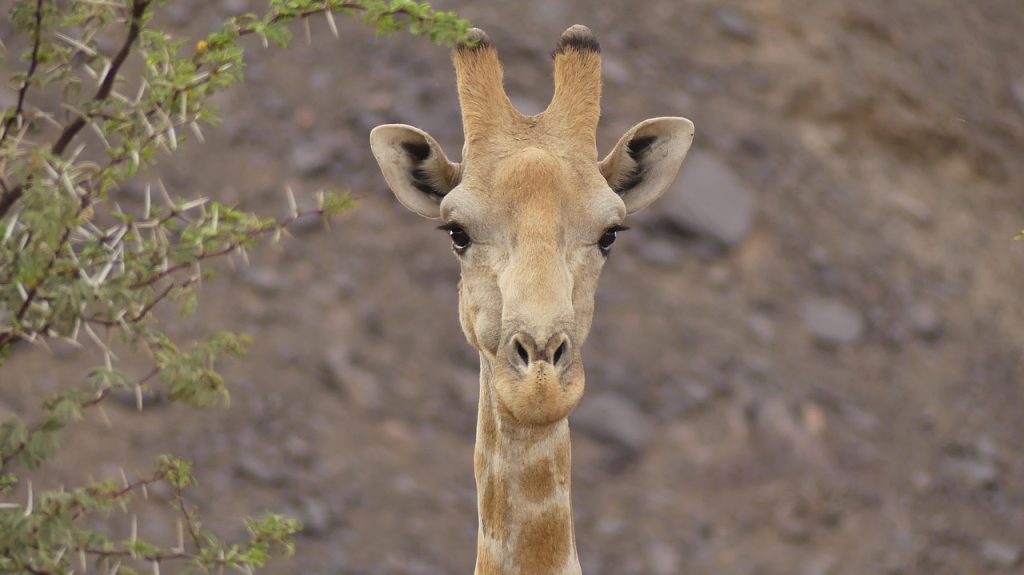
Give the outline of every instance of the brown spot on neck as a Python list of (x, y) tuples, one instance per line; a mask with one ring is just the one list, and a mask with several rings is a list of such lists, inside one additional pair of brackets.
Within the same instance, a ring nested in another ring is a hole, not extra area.
[(562, 572), (565, 565), (568, 560), (571, 547), (571, 521), (568, 508), (553, 508), (525, 522), (519, 533), (515, 551), (515, 559), (521, 575), (555, 575)]
[(522, 472), (520, 486), (524, 496), (529, 502), (538, 503), (550, 497), (555, 488), (555, 463), (553, 459), (544, 458), (524, 468)]
[(512, 522), (509, 487), (505, 480), (497, 477), (492, 473), (485, 473), (485, 477), (478, 481), (478, 489), (480, 490), (479, 501), (480, 528), (485, 536), (502, 541), (507, 540), (510, 534), (510, 526)]

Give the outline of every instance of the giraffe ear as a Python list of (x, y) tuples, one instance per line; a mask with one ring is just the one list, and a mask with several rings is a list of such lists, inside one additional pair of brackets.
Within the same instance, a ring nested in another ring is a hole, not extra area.
[(675, 178), (693, 139), (694, 126), (688, 119), (679, 117), (660, 117), (646, 120), (631, 128), (618, 142), (614, 148), (599, 164), (599, 169), (611, 188), (623, 199), (628, 213), (633, 213), (649, 205), (664, 193)]
[(440, 218), (440, 203), (444, 196), (457, 185), (460, 177), (460, 164), (449, 161), (436, 141), (427, 133), (411, 126), (398, 124), (380, 125), (372, 130), (370, 136), (371, 149), (389, 186), (399, 201), (411, 211), (428, 218)]

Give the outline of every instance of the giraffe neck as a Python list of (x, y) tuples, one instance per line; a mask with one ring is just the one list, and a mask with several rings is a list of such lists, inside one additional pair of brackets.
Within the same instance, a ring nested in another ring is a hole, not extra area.
[(570, 484), (570, 438), (567, 418), (542, 427), (521, 425), (504, 412), (495, 399), (488, 366), (481, 361), (481, 385), (474, 464), (478, 495), (479, 524), (476, 575), (579, 575), (581, 571), (577, 557), (572, 518)]

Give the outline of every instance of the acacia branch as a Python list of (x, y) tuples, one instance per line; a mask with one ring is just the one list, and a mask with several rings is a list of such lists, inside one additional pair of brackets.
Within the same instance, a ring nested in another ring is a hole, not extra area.
[(37, 0), (35, 14), (35, 23), (33, 44), (33, 48), (31, 53), (29, 67), (19, 92), (14, 114), (6, 120), (3, 133), (0, 137), (0, 145), (5, 141), (14, 123), (22, 116), (25, 97), (30, 85), (31, 79), (35, 72), (38, 65), (38, 56), (41, 43), (42, 19), (42, 10), (43, 0)]
[(229, 254), (241, 248), (248, 241), (270, 233), (284, 230), (298, 219), (314, 215), (321, 216), (325, 215), (325, 209), (318, 209), (297, 213), (285, 219), (254, 228), (245, 232), (244, 236), (214, 251), (207, 251), (203, 247), (194, 259), (176, 264), (147, 278), (141, 279), (130, 286), (132, 290), (151, 286), (160, 280), (204, 260)]
[[(322, 7), (311, 9), (296, 13), (279, 13), (270, 19), (269, 24), (277, 24), (299, 18), (306, 18), (323, 13), (344, 10), (366, 11), (367, 9), (363, 4), (348, 2), (332, 6), (328, 0), (327, 0)], [(388, 10), (380, 14), (384, 16), (409, 15), (408, 9), (403, 8)], [(241, 36), (251, 34), (257, 31), (257, 27), (252, 26), (248, 27), (243, 27), (238, 29), (238, 35)]]
[[(128, 35), (121, 47), (112, 60), (110, 67), (93, 98), (94, 103), (105, 100), (110, 94), (119, 71), (129, 54), (141, 31), (142, 18), (151, 0), (134, 0)], [(42, 0), (37, 0), (35, 35), (35, 42), (30, 67), (24, 84), (19, 92), (19, 97), (15, 116), (8, 119), (0, 144), (10, 130), (11, 121), (22, 114), (24, 98), (29, 85), (29, 79), (35, 71), (37, 65), (42, 23)], [(50, 149), (55, 156), (60, 156), (75, 137), (87, 124), (88, 119), (85, 115), (79, 115), (65, 127)], [(0, 196), (0, 218), (4, 217), (23, 194), (27, 183), (23, 183), (15, 186)], [(0, 346), (5, 342), (0, 336)]]
[[(121, 47), (112, 60), (110, 67), (92, 101), (97, 102), (105, 100), (110, 94), (117, 76), (133, 45), (140, 34), (142, 21), (145, 11), (151, 0), (133, 0), (131, 17), (128, 35)], [(66, 148), (81, 129), (85, 127), (88, 119), (83, 115), (79, 115), (76, 119), (66, 126), (51, 149), (52, 153), (57, 156), (62, 155)]]
[[(23, 116), (23, 112), (25, 97), (30, 85), (31, 80), (38, 66), (38, 56), (41, 43), (42, 27), (42, 10), (43, 0), (37, 0), (35, 14), (35, 24), (33, 46), (28, 70), (19, 92), (14, 114), (5, 121), (3, 132), (0, 136), (0, 146), (5, 141), (17, 120)], [(5, 189), (0, 196), (0, 218), (6, 215), (15, 202), (23, 195), (24, 185), (17, 185), (10, 189)]]

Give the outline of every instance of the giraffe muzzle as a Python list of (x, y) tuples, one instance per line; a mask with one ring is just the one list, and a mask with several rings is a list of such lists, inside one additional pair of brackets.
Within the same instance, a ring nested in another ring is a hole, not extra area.
[(530, 333), (520, 331), (510, 337), (506, 346), (506, 356), (510, 364), (522, 375), (526, 376), (537, 362), (545, 362), (551, 365), (557, 375), (563, 373), (572, 361), (573, 353), (571, 339), (567, 333), (563, 331), (553, 334), (541, 346)]

